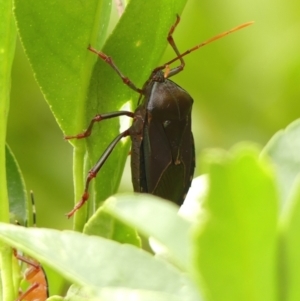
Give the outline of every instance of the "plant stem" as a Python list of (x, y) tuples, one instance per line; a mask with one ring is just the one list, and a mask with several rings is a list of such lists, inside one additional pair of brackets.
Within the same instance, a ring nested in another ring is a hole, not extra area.
[[(11, 84), (11, 68), (15, 50), (16, 36), (16, 28), (13, 13), (13, 5), (12, 0), (0, 0), (0, 69), (0, 151), (0, 222), (9, 222), (9, 206), (7, 189), (6, 172), (5, 148), (6, 138), (7, 119), (9, 108), (9, 100)], [(1, 268), (0, 299), (4, 301), (10, 301), (14, 299), (16, 293), (13, 286), (12, 263), (12, 248), (0, 242), (0, 266)]]

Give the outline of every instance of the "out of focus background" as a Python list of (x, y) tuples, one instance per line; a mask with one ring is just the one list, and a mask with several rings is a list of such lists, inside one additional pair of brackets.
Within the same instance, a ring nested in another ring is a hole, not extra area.
[[(190, 93), (194, 99), (193, 118), (193, 128), (197, 155), (205, 148), (216, 147), (227, 149), (238, 142), (246, 140), (255, 142), (263, 146), (276, 131), (285, 127), (300, 116), (300, 3), (293, 1), (266, 0), (262, 1), (230, 0), (215, 1), (203, 0), (190, 0), (183, 13), (181, 21), (174, 35), (179, 50), (183, 51), (215, 35), (245, 22), (254, 20), (255, 24), (201, 49), (186, 57), (186, 67), (184, 71), (172, 79)], [(63, 215), (73, 207), (72, 164), (72, 148), (68, 142), (64, 141), (63, 136), (35, 81), (31, 69), (19, 42), (13, 67), (11, 101), (7, 140), (17, 159), (25, 178), (27, 188), (34, 190), (38, 215), (38, 227), (71, 228), (71, 223)], [(130, 172), (127, 167), (121, 189), (131, 191)], [(162, 59), (162, 64), (174, 57), (173, 51), (169, 47)]]

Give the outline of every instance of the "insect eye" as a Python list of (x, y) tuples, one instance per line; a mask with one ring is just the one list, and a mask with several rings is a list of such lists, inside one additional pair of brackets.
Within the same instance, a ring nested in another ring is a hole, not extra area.
[(167, 120), (163, 122), (163, 127), (165, 128), (170, 125), (171, 121), (169, 120)]

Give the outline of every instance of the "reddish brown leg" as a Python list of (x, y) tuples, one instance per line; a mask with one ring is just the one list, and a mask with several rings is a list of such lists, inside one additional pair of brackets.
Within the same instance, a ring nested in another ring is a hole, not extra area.
[(96, 177), (99, 171), (113, 150), (118, 143), (122, 138), (130, 135), (129, 130), (126, 130), (117, 136), (110, 144), (105, 151), (101, 156), (98, 161), (93, 168), (89, 171), (88, 176), (86, 180), (84, 192), (81, 199), (75, 206), (72, 211), (71, 211), (66, 215), (69, 219), (77, 210), (83, 206), (88, 199), (89, 197), (88, 189), (91, 180)]
[(180, 21), (180, 18), (178, 14), (177, 17), (176, 21), (172, 27), (171, 28), (168, 35), (167, 39), (169, 43), (179, 58), (181, 64), (178, 66), (172, 69), (168, 72), (168, 77), (169, 77), (180, 72), (184, 69), (185, 63), (181, 56), (180, 58), (180, 53), (178, 49), (172, 36), (176, 28)]
[(113, 112), (102, 114), (97, 114), (91, 121), (87, 129), (82, 133), (75, 135), (69, 135), (64, 137), (66, 140), (71, 139), (78, 139), (85, 138), (91, 135), (92, 129), (94, 125), (94, 123), (99, 122), (103, 120), (121, 116), (127, 116), (132, 118), (134, 117), (134, 113), (129, 111), (115, 111), (117, 112)]
[[(32, 284), (25, 292), (24, 292), (14, 301), (20, 301), (27, 300), (24, 298), (28, 297), (28, 295), (35, 291), (39, 286), (41, 284), (37, 283)], [(45, 299), (43, 300), (39, 299), (37, 299), (43, 301), (47, 299)]]
[(180, 19), (179, 15), (176, 15), (176, 20), (174, 24), (171, 27), (168, 34), (167, 39), (170, 45), (173, 49), (175, 52), (177, 56), (176, 58), (180, 60), (180, 65), (174, 68), (170, 69), (168, 63), (158, 67), (154, 69), (154, 72), (165, 68), (167, 67), (168, 69), (165, 73), (165, 78), (171, 77), (172, 76), (180, 72), (184, 69), (185, 63), (181, 56), (179, 51), (172, 36), (176, 28), (180, 21)]
[(34, 261), (29, 259), (26, 257), (19, 254), (18, 254), (16, 249), (13, 249), (13, 253), (16, 258), (21, 261), (24, 262), (33, 267), (36, 269), (40, 269), (40, 264)]
[(120, 78), (121, 76), (122, 81), (132, 89), (137, 92), (141, 94), (143, 91), (135, 86), (131, 80), (127, 77), (123, 75), (114, 62), (110, 56), (108, 56), (102, 52), (100, 51), (98, 51), (90, 46), (89, 45), (88, 50), (98, 55), (101, 59), (111, 66), (119, 76)]

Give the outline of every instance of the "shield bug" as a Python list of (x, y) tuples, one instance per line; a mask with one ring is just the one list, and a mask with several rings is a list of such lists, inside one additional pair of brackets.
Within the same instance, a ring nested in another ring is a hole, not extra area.
[(40, 264), (36, 261), (28, 258), (24, 256), (20, 255), (14, 249), (14, 254), (17, 259), (27, 264), (27, 267), (24, 273), (24, 279), (28, 284), (27, 288), (23, 293), (22, 291), (16, 301), (20, 301), (25, 300), (29, 301), (33, 300), (44, 301), (49, 297), (48, 289), (48, 285), (47, 278), (45, 272)]
[[(191, 184), (195, 166), (195, 153), (193, 137), (191, 129), (191, 114), (193, 99), (185, 90), (169, 79), (184, 69), (185, 64), (183, 57), (193, 51), (229, 34), (252, 24), (253, 22), (245, 23), (230, 30), (220, 34), (180, 54), (172, 36), (174, 31), (180, 20), (178, 15), (176, 21), (170, 30), (167, 39), (176, 54), (175, 58), (153, 70), (150, 76), (141, 89), (136, 87), (130, 79), (123, 75), (114, 62), (111, 57), (89, 46), (88, 49), (112, 67), (112, 68), (129, 87), (140, 94), (137, 108), (134, 112), (120, 111), (96, 115), (91, 121), (87, 129), (83, 133), (72, 136), (65, 136), (65, 139), (79, 139), (88, 137), (91, 133), (94, 123), (107, 119), (122, 116), (127, 116), (133, 118), (133, 122), (130, 128), (120, 134), (111, 142), (98, 161), (89, 172), (86, 180), (84, 192), (81, 199), (67, 216), (71, 217), (87, 200), (89, 196), (88, 190), (90, 181), (95, 177), (115, 147), (122, 138), (130, 136), (132, 142), (131, 151), (131, 167), (133, 187), (135, 192), (149, 193), (170, 200), (178, 205), (182, 204)], [(170, 69), (169, 64), (179, 61), (181, 65)]]
[[(13, 253), (16, 258), (27, 265), (27, 267), (24, 272), (24, 280), (27, 285), (25, 291), (20, 291), (19, 296), (15, 301), (24, 301), (22, 300), (31, 301), (45, 301), (49, 296), (48, 286), (48, 282), (46, 274), (40, 263), (32, 259), (18, 253), (17, 250), (13, 249)], [(32, 191), (31, 193), (31, 197), (33, 217), (33, 226), (36, 227), (36, 214), (34, 198)]]

